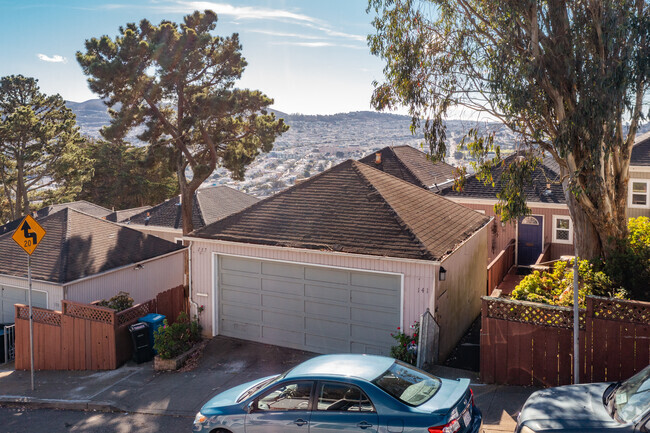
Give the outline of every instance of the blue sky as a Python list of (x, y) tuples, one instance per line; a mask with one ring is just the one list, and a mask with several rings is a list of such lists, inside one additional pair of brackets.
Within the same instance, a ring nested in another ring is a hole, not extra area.
[(156, 24), (165, 19), (181, 22), (183, 16), (195, 10), (213, 9), (220, 17), (214, 34), (225, 35), (239, 33), (244, 55), (249, 64), (238, 86), (262, 90), (275, 100), (274, 108), (290, 113), (325, 114), (370, 109), (371, 82), (382, 78), (382, 62), (370, 55), (366, 41), (367, 34), (372, 32), (371, 16), (366, 13), (367, 0), (282, 0), (274, 1), (252, 0), (232, 0), (221, 2), (162, 0), (124, 0), (104, 1), (82, 0), (18, 0), (14, 1), (0, 0), (0, 76), (20, 74), (37, 78), (42, 91), (49, 94), (58, 93), (68, 100), (79, 102), (98, 97), (87, 88), (86, 79), (75, 59), (75, 52), (84, 49), (84, 40), (106, 34), (115, 38), (119, 26), (146, 18)]

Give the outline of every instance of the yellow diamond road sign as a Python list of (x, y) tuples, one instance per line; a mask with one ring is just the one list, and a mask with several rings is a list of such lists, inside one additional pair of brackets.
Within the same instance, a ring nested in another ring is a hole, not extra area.
[(41, 242), (46, 233), (46, 231), (28, 214), (23, 220), (15, 231), (12, 237), (13, 240), (30, 255), (33, 253), (36, 248)]

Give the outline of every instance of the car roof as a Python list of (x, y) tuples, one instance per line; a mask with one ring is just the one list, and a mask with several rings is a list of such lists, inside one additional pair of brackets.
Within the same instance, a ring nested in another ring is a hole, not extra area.
[(333, 355), (324, 355), (313, 358), (300, 364), (288, 372), (285, 378), (293, 378), (322, 375), (327, 376), (354, 377), (370, 381), (374, 379), (384, 372), (393, 364), (395, 360), (387, 357), (372, 355), (344, 354), (337, 354)]

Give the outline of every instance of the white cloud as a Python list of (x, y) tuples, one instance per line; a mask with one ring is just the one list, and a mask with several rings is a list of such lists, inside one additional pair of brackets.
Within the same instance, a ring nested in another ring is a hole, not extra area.
[(253, 29), (247, 31), (250, 33), (254, 33), (263, 34), (271, 36), (291, 38), (312, 39), (322, 39), (322, 37), (316, 36), (305, 35), (301, 34), (293, 33), (280, 32), (264, 30)]
[(67, 59), (63, 56), (59, 55), (48, 56), (44, 54), (38, 53), (37, 56), (40, 60), (47, 62), (54, 63), (67, 63)]
[(367, 48), (364, 46), (358, 46), (347, 44), (342, 44), (334, 42), (326, 42), (322, 41), (316, 42), (293, 42), (286, 41), (282, 42), (276, 42), (272, 45), (286, 45), (308, 47), (316, 48), (325, 47), (337, 47), (355, 49), (360, 49), (364, 50)]
[(219, 15), (233, 16), (237, 19), (286, 19), (301, 22), (317, 22), (318, 20), (309, 16), (279, 9), (272, 9), (256, 7), (245, 7), (237, 6), (221, 3), (196, 1), (192, 2), (179, 2), (179, 4), (184, 5), (196, 10), (202, 10), (209, 9), (215, 12)]

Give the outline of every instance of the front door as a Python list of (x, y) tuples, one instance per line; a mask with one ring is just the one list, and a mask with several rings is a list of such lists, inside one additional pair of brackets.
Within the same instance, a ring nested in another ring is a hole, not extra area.
[(518, 223), (518, 266), (528, 266), (535, 263), (537, 259), (542, 252), (543, 234), (543, 216), (528, 216), (524, 217), (520, 217)]

